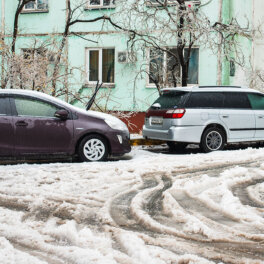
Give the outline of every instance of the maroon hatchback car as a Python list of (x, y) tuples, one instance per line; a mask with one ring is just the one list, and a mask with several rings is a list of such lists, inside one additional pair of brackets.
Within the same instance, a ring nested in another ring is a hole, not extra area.
[(82, 161), (98, 161), (105, 160), (109, 155), (118, 156), (122, 155), (131, 151), (129, 140), (130, 135), (127, 127), (122, 121), (115, 117), (110, 115), (92, 111), (86, 111), (78, 108), (45, 94), (39, 92), (24, 90), (10, 90), (4, 89), (0, 91), (0, 158), (13, 157), (17, 159), (31, 157), (37, 158), (63, 156), (74, 156), (77, 154)]

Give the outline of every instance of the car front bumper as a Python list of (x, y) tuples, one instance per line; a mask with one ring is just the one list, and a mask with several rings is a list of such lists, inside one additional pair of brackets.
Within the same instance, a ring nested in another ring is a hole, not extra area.
[[(131, 150), (130, 140), (130, 136), (129, 132), (125, 131), (115, 131), (110, 133), (109, 132), (108, 136), (110, 144), (110, 154), (114, 156), (120, 156), (130, 152)], [(120, 143), (120, 138), (122, 139)]]

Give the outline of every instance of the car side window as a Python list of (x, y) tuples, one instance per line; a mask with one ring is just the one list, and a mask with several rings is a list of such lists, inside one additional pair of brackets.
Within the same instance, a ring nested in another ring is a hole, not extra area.
[(264, 110), (264, 96), (259, 94), (255, 94), (251, 93), (253, 94), (248, 94), (248, 97), (251, 104), (253, 110)]
[(7, 115), (7, 111), (6, 98), (2, 97), (0, 97), (0, 116)]
[(20, 97), (16, 97), (14, 100), (18, 116), (23, 116), (42, 117), (54, 117), (55, 112), (60, 109), (55, 106), (43, 101), (37, 100), (39, 99)]
[(218, 92), (201, 92), (197, 93), (193, 92), (194, 93), (191, 93), (190, 97), (186, 103), (185, 107), (188, 108), (222, 108), (223, 106), (224, 97), (222, 93)]
[(246, 93), (238, 92), (226, 92), (225, 95), (224, 104), (224, 108), (237, 109), (251, 109), (251, 106)]

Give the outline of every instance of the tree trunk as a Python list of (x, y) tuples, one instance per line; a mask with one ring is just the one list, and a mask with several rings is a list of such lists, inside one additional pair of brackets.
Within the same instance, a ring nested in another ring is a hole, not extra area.
[[(1, 32), (3, 45), (5, 44), (5, 2), (6, 1), (2, 0), (2, 5), (1, 3), (2, 10), (1, 14), (2, 18), (1, 21)], [(6, 85), (5, 82), (5, 76), (4, 72), (5, 62), (5, 56), (3, 52), (1, 55), (1, 88), (4, 89)]]
[(52, 96), (54, 96), (56, 95), (57, 77), (59, 73), (59, 66), (64, 48), (67, 41), (68, 36), (69, 32), (71, 16), (71, 9), (70, 0), (67, 0), (67, 9), (66, 13), (67, 15), (65, 28), (63, 36), (59, 50), (59, 52), (56, 58), (53, 72), (52, 79)]
[(188, 85), (188, 63), (184, 63), (184, 65), (182, 65), (182, 85), (183, 87)]

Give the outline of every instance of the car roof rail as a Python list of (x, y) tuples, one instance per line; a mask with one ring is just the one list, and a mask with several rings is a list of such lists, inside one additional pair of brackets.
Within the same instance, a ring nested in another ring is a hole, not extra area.
[(246, 88), (248, 87), (236, 86), (225, 86), (217, 85), (219, 86), (216, 85), (214, 86), (199, 86), (199, 88)]

